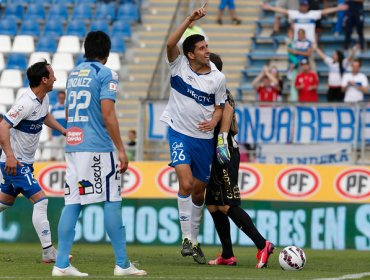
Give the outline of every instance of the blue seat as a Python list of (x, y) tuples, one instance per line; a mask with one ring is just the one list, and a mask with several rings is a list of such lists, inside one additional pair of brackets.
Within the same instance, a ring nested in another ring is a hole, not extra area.
[(68, 23), (64, 36), (65, 35), (73, 35), (77, 36), (81, 38), (84, 38), (86, 34), (86, 26), (84, 21), (82, 20), (73, 20), (69, 22)]
[(31, 0), (31, 4), (32, 3), (45, 6), (51, 6), (51, 5), (53, 1), (51, 0)]
[(63, 28), (63, 23), (61, 19), (54, 19), (50, 18), (45, 24), (44, 33), (43, 31), (43, 36), (54, 36), (58, 37), (62, 36), (64, 31)]
[(6, 69), (17, 69), (23, 71), (27, 69), (27, 59), (26, 54), (22, 53), (9, 53), (7, 61)]
[(92, 17), (92, 10), (90, 5), (83, 4), (79, 4), (74, 7), (73, 12), (72, 19), (77, 19), (90, 20)]
[(36, 37), (38, 37), (40, 33), (40, 26), (38, 21), (34, 20), (24, 20), (26, 21), (22, 21), (22, 25), (18, 34), (19, 35), (30, 35)]
[(36, 47), (36, 51), (40, 52), (44, 52), (55, 53), (57, 49), (57, 37), (50, 35), (46, 36), (41, 36), (38, 42)]
[(44, 21), (46, 16), (44, 7), (42, 5), (34, 3), (35, 4), (30, 4), (27, 6), (27, 10), (26, 14), (25, 19), (30, 20), (35, 20)]
[(68, 9), (66, 4), (64, 3), (56, 3), (52, 5), (51, 4), (50, 9), (48, 14), (48, 18), (56, 20), (57, 19), (65, 21), (68, 19)]
[(109, 29), (109, 25), (107, 21), (105, 20), (95, 20), (91, 22), (90, 31), (95, 31), (99, 30), (104, 32), (108, 34), (110, 33)]
[(88, 4), (95, 5), (97, 1), (95, 0), (78, 0), (78, 4)]
[(75, 60), (75, 65), (79, 65), (81, 63), (85, 61), (84, 54), (80, 53), (81, 54), (78, 54)]
[(72, 6), (78, 1), (72, 0), (53, 0), (53, 4), (58, 4), (56, 3), (63, 4), (64, 4), (68, 6)]
[(122, 37), (112, 37), (111, 40), (111, 52), (124, 53), (126, 50), (126, 46), (124, 41)]
[(4, 17), (8, 19), (12, 19), (17, 21), (21, 21), (23, 19), (24, 13), (24, 8), (22, 4), (18, 3), (8, 3), (10, 4), (6, 5), (6, 9), (5, 12)]
[(17, 33), (17, 25), (16, 21), (15, 21), (11, 19), (4, 19), (0, 21), (0, 34), (12, 36), (15, 36)]
[(129, 18), (130, 20), (130, 22), (135, 22), (139, 20), (139, 12), (137, 7), (136, 4), (130, 3), (126, 3), (121, 5), (120, 4), (117, 15), (117, 19)]
[(95, 19), (103, 19), (112, 21), (115, 19), (116, 13), (115, 4), (113, 3), (100, 3), (96, 8)]
[(114, 37), (116, 36), (119, 37), (131, 38), (132, 32), (130, 22), (122, 20), (118, 20), (114, 22), (113, 21), (111, 36)]

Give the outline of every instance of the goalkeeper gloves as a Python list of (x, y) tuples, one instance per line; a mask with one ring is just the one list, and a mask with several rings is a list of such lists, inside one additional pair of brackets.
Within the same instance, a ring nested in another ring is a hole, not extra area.
[(220, 164), (224, 164), (229, 162), (230, 160), (230, 154), (228, 148), (227, 138), (228, 134), (227, 132), (220, 132), (218, 135), (217, 139), (217, 143), (216, 152), (217, 159)]

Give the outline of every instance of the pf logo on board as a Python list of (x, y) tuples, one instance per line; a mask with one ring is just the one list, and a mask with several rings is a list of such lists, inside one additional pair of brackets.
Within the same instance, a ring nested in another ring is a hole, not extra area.
[(126, 196), (131, 193), (135, 191), (140, 187), (141, 183), (141, 179), (142, 177), (138, 170), (135, 167), (129, 166), (125, 173), (119, 175), (123, 176), (121, 194), (123, 194)]
[(363, 199), (370, 198), (370, 170), (358, 168), (353, 168), (355, 169), (350, 169), (343, 172), (339, 174), (337, 178), (335, 183), (336, 189), (342, 197), (349, 199)]
[(240, 165), (239, 169), (238, 182), (241, 197), (247, 197), (256, 192), (261, 185), (262, 178), (259, 172), (255, 169), (249, 166), (244, 165)]
[(179, 185), (177, 177), (174, 168), (168, 166), (164, 168), (163, 168), (159, 173), (156, 180), (158, 186), (160, 190), (168, 195), (175, 196), (177, 196), (177, 194), (179, 190)]
[(292, 167), (286, 169), (278, 175), (277, 184), (278, 190), (285, 196), (289, 198), (306, 198), (310, 196), (318, 190), (320, 184), (319, 177), (314, 171), (305, 167)]
[(39, 183), (43, 190), (47, 192), (48, 194), (56, 196), (63, 196), (64, 194), (65, 179), (66, 169), (66, 164), (64, 163), (60, 163), (58, 164), (53, 164), (49, 165), (41, 170), (38, 175), (38, 179)]

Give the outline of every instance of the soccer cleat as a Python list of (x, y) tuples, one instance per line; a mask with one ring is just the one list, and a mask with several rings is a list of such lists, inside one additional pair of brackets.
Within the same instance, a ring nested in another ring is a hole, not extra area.
[[(46, 249), (43, 249), (42, 254), (42, 262), (47, 263), (52, 263), (56, 262), (57, 250), (53, 247), (55, 246), (52, 246)], [(72, 255), (69, 255), (69, 259), (71, 262), (72, 258)]]
[(52, 272), (52, 276), (63, 277), (63, 276), (68, 277), (68, 276), (81, 277), (87, 277), (88, 275), (88, 273), (83, 273), (79, 271), (78, 270), (78, 269), (74, 267), (70, 264), (67, 268), (62, 269), (55, 266), (53, 268)]
[(183, 240), (181, 252), (182, 256), (191, 256), (193, 255), (192, 244), (190, 240), (186, 238)]
[(192, 247), (193, 253), (192, 255), (194, 260), (195, 261), (199, 264), (206, 264), (206, 260), (204, 255), (202, 251), (199, 243), (198, 243)]
[(207, 263), (210, 265), (221, 265), (236, 266), (237, 264), (237, 260), (235, 256), (232, 257), (228, 259), (224, 259), (221, 255), (218, 255), (216, 259), (212, 260), (211, 260)]
[(124, 269), (119, 266), (116, 265), (114, 269), (114, 276), (127, 276), (131, 275), (136, 276), (143, 276), (147, 275), (147, 272), (143, 270), (137, 269), (131, 262), (130, 265), (128, 268)]
[(268, 260), (271, 254), (272, 254), (275, 247), (273, 246), (275, 245), (268, 241), (266, 241), (265, 246), (262, 250), (258, 250), (256, 257), (258, 261), (257, 265), (256, 263), (256, 268), (258, 269), (262, 268), (266, 268), (268, 263)]

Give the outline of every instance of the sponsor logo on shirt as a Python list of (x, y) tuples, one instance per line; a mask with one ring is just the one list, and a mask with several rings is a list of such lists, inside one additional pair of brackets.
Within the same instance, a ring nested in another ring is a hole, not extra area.
[(95, 187), (96, 193), (101, 194), (102, 192), (102, 183), (103, 185), (101, 173), (102, 168), (101, 163), (101, 159), (100, 155), (95, 155), (97, 156), (93, 156), (93, 165), (91, 165), (91, 167), (93, 170), (94, 179), (95, 183)]
[(94, 190), (93, 186), (90, 181), (85, 180), (83, 180), (78, 182), (79, 194), (82, 195), (94, 194)]
[(78, 76), (79, 75), (79, 71), (73, 71), (75, 72), (71, 72), (70, 75), (73, 76)]
[(82, 69), (81, 71), (80, 69), (78, 76), (81, 77), (87, 77), (89, 75), (90, 71), (89, 69)]
[(17, 105), (13, 107), (12, 107), (8, 113), (8, 116), (13, 120), (15, 120), (20, 114), (20, 112), (25, 108), (21, 105)]
[(82, 129), (78, 127), (72, 127), (68, 129), (66, 137), (66, 141), (68, 145), (72, 145), (73, 146), (78, 145), (82, 143), (84, 139), (84, 133)]
[(117, 89), (117, 84), (113, 82), (110, 82), (109, 85), (109, 90), (116, 91)]

